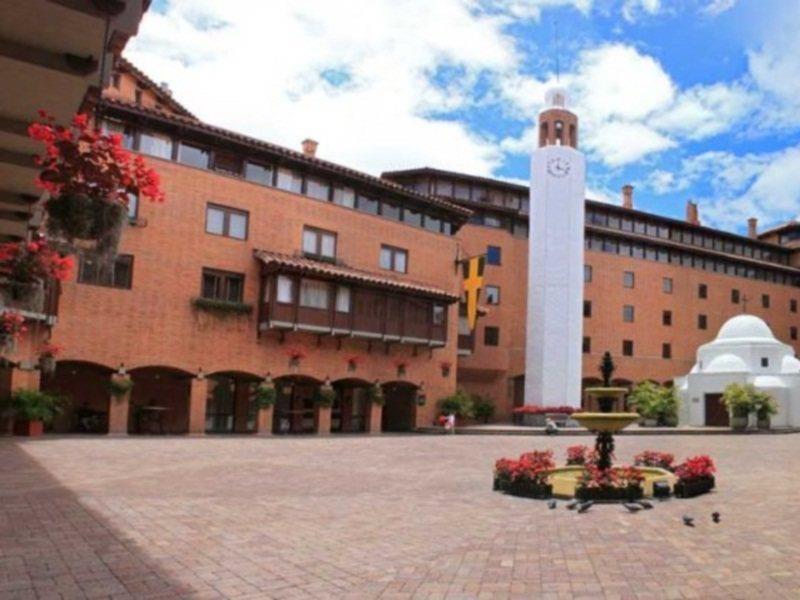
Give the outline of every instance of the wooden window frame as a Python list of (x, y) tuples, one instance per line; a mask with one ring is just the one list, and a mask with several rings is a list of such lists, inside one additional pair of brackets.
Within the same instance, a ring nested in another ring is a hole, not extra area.
[[(407, 249), (402, 248), (386, 244), (381, 244), (380, 253), (382, 255), (384, 250), (388, 250), (390, 253), (390, 265), (388, 268), (381, 265), (380, 256), (379, 257), (379, 265), (382, 269), (407, 275), (409, 266), (409, 253)], [(397, 261), (395, 256), (399, 253), (403, 253), (405, 256), (405, 270), (398, 270), (396, 267)]]
[(118, 254), (115, 259), (113, 264), (112, 269), (116, 269), (116, 263), (121, 259), (128, 260), (129, 264), (129, 277), (125, 285), (115, 285), (115, 279), (114, 270), (110, 275), (110, 282), (106, 283), (101, 280), (99, 271), (95, 271), (99, 276), (94, 280), (87, 280), (85, 266), (86, 255), (81, 254), (78, 261), (77, 278), (76, 280), (78, 284), (87, 285), (123, 290), (132, 290), (134, 261), (134, 256), (130, 254)]
[[(490, 347), (499, 347), (500, 343), (500, 328), (497, 326), (492, 326), (488, 325), (484, 327), (483, 345)], [(490, 330), (494, 336), (494, 343), (489, 343), (489, 334)]]
[[(501, 301), (501, 290), (500, 286), (496, 285), (486, 285), (486, 291), (485, 295), (486, 297), (486, 301), (488, 305), (500, 305)], [(490, 301), (489, 291), (490, 287), (492, 290), (496, 290), (496, 301), (494, 302)]]
[[(232, 239), (239, 241), (246, 241), (249, 237), (249, 211), (226, 206), (209, 202), (206, 204), (205, 223), (205, 232), (210, 235)], [(245, 216), (245, 234), (243, 238), (230, 235), (230, 218), (231, 214), (237, 214)], [(208, 217), (210, 208), (223, 212), (223, 232), (219, 234), (208, 230), (209, 222)]]
[[(208, 267), (203, 267), (201, 271), (200, 293), (200, 297), (205, 299), (214, 300), (225, 302), (238, 303), (243, 303), (244, 299), (245, 274)], [(220, 290), (222, 298), (217, 295), (211, 298), (204, 295), (205, 287), (204, 283), (207, 275), (219, 277), (223, 281)], [(239, 279), (241, 283), (241, 294), (238, 300), (229, 300), (228, 295), (229, 279)]]
[[(304, 225), (302, 233), (301, 246), (303, 255), (314, 259), (329, 262), (335, 262), (338, 254), (338, 233), (313, 226)], [(322, 254), (322, 235), (329, 235), (333, 237), (333, 256), (327, 256)], [(304, 245), (306, 231), (315, 234), (315, 252), (309, 252), (305, 250)]]

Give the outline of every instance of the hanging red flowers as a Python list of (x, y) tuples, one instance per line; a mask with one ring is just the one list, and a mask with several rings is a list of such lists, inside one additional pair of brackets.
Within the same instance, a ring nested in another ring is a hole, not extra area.
[(0, 265), (13, 282), (24, 283), (31, 283), (48, 279), (55, 279), (61, 281), (68, 279), (74, 266), (74, 259), (69, 256), (63, 256), (49, 246), (46, 240), (25, 242), (13, 242), (0, 244)]

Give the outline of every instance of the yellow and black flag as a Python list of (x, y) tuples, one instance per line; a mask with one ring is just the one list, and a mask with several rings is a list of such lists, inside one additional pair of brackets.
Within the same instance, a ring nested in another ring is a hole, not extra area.
[(485, 255), (481, 255), (463, 260), (461, 263), (463, 278), (463, 287), (465, 295), (467, 318), (470, 331), (474, 331), (476, 324), (478, 313), (478, 304), (480, 292), (483, 285), (483, 278), (485, 263)]

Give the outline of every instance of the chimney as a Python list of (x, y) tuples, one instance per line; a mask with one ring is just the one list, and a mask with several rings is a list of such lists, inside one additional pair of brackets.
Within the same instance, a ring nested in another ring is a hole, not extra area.
[(753, 239), (757, 239), (758, 237), (757, 229), (758, 219), (754, 217), (752, 217), (747, 220), (748, 226), (748, 237)]
[(700, 223), (697, 203), (689, 200), (686, 205), (686, 220), (689, 224), (696, 225), (700, 225)]
[(622, 204), (623, 208), (629, 209), (633, 209), (633, 194), (634, 188), (631, 184), (627, 184), (622, 187)]
[(302, 151), (306, 156), (313, 157), (316, 155), (316, 151), (318, 146), (318, 142), (312, 139), (308, 138), (301, 142)]

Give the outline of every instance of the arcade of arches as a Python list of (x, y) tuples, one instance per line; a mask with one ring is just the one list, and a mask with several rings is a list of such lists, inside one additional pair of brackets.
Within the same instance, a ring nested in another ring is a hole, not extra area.
[[(236, 371), (222, 371), (199, 375), (167, 366), (144, 366), (125, 371), (86, 361), (65, 360), (58, 362), (54, 374), (41, 378), (41, 388), (64, 399), (64, 409), (52, 426), (52, 431), (60, 433), (162, 434), (202, 434), (247, 433), (263, 435), (305, 433), (376, 433), (382, 431), (410, 431), (416, 429), (418, 386), (404, 381), (382, 383), (384, 405), (372, 402), (369, 392), (374, 383), (356, 378), (346, 378), (330, 382), (337, 394), (330, 408), (319, 403), (319, 390), (324, 382), (308, 376), (294, 374), (275, 377), (276, 398), (274, 406), (260, 409), (255, 400), (256, 389), (263, 379), (254, 374)], [(116, 379), (133, 382), (122, 392), (111, 383)]]

